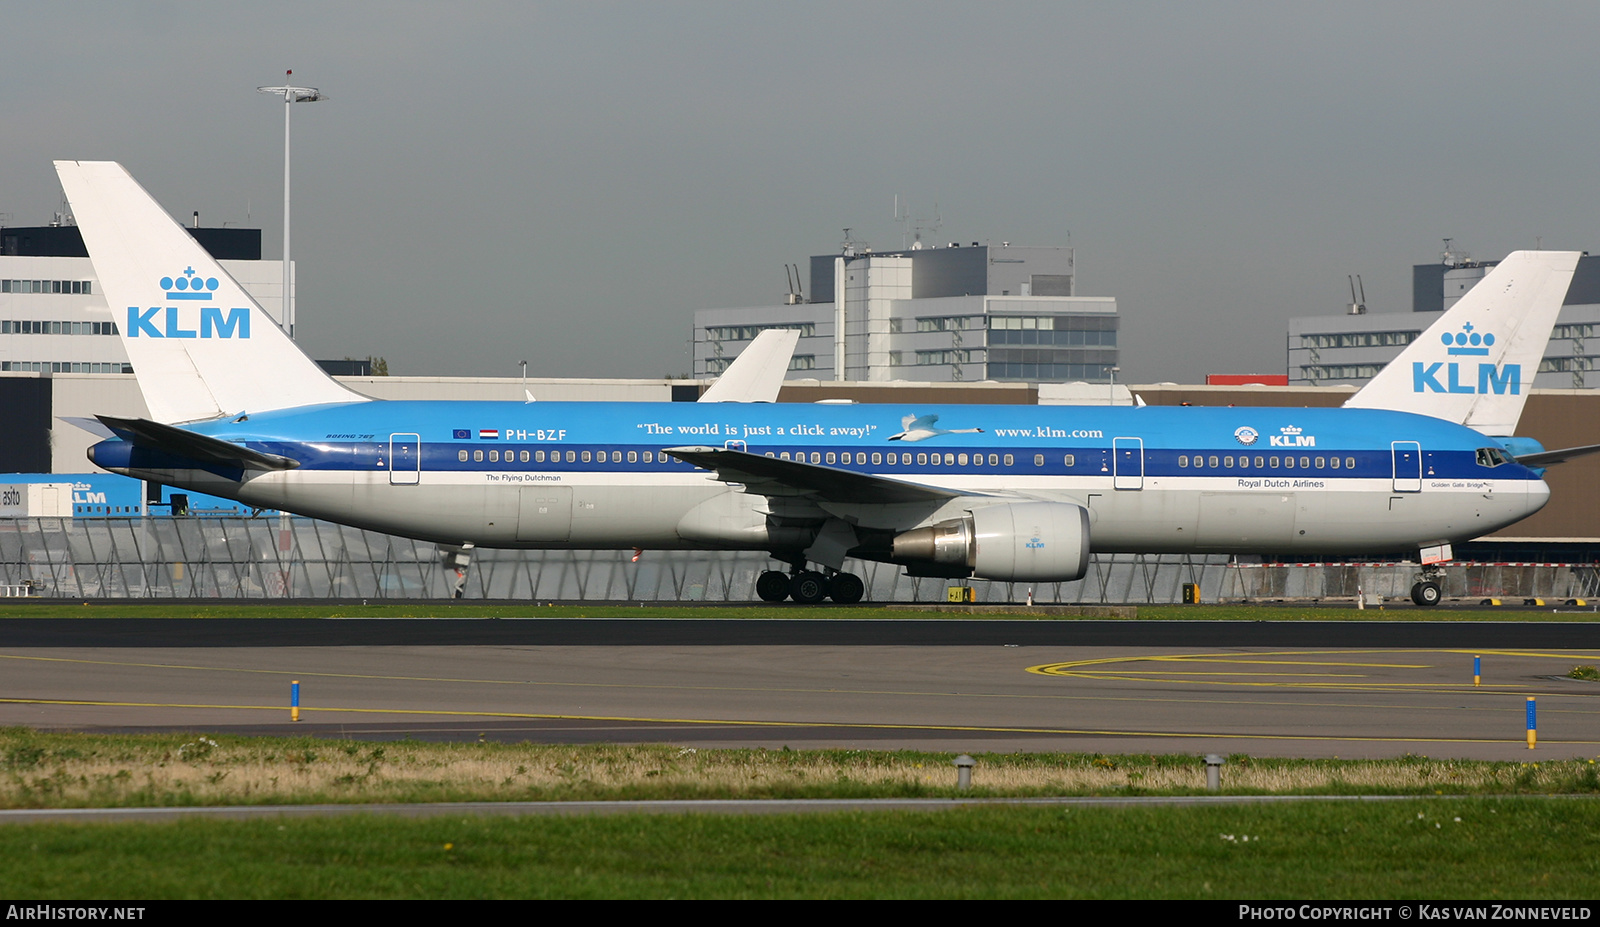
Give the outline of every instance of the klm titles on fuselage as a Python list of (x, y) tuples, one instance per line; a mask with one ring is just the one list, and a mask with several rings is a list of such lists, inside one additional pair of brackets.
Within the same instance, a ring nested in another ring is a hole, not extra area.
[[(126, 332), (128, 337), (169, 338), (236, 339), (250, 339), (250, 311), (247, 307), (224, 308), (202, 305), (195, 308), (174, 306), (141, 308), (128, 306)], [(169, 301), (210, 301), (219, 286), (218, 278), (198, 278), (192, 267), (186, 269), (181, 277), (162, 277), (159, 283)]]

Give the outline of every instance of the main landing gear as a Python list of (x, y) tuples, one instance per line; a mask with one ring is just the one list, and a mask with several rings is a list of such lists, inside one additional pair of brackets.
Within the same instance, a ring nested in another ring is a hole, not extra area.
[(856, 574), (832, 571), (828, 574), (798, 568), (792, 575), (774, 570), (764, 571), (757, 579), (756, 590), (759, 597), (765, 602), (777, 602), (791, 597), (796, 603), (815, 604), (828, 597), (838, 604), (855, 604), (864, 596), (864, 583)]
[(1411, 590), (1411, 598), (1416, 605), (1426, 607), (1434, 606), (1438, 604), (1442, 596), (1440, 585), (1432, 580), (1426, 580), (1415, 583)]

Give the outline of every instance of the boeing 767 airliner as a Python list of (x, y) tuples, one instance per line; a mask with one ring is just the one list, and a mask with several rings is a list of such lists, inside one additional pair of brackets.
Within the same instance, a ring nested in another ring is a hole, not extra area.
[[(150, 419), (103, 417), (106, 438), (89, 450), (93, 462), (110, 471), (345, 524), (450, 545), (514, 548), (762, 549), (783, 565), (758, 577), (762, 599), (859, 601), (864, 584), (844, 568), (848, 557), (898, 563), (912, 575), (1037, 582), (1082, 578), (1091, 552), (1257, 552), (1301, 557), (1415, 551), (1485, 535), (1535, 513), (1549, 498), (1540, 467), (1595, 448), (1548, 452), (1512, 434), (1579, 256), (1576, 252), (1518, 252), (1509, 256), (1341, 409), (850, 404), (378, 401), (352, 392), (323, 373), (184, 230), (116, 163), (62, 161), (56, 166), (149, 408)], [(704, 399), (774, 399), (792, 334), (759, 340)], [(1421, 605), (1439, 601), (1439, 585), (1425, 573), (1412, 591)]]

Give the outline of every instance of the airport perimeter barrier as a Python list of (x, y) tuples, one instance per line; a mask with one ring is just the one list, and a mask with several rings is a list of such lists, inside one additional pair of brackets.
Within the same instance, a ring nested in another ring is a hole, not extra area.
[[(448, 599), (455, 592), (456, 572), (443, 566), (437, 545), (305, 518), (281, 516), (262, 518), (0, 518), (0, 588), (12, 594), (68, 598)], [(1416, 564), (1265, 564), (1227, 555), (1103, 554), (1092, 557), (1088, 574), (1077, 582), (1036, 584), (971, 581), (978, 602), (1090, 603), (1177, 604), (1185, 583), (1198, 583), (1202, 602), (1342, 599), (1353, 603), (1358, 593), (1404, 599), (1417, 578)], [(631, 550), (473, 550), (462, 598), (538, 601), (752, 601), (759, 572), (778, 566), (762, 552), (646, 551), (635, 561)], [(1600, 597), (1600, 568), (1592, 564), (1451, 564), (1443, 569), (1444, 594), (1453, 598), (1538, 597), (1557, 599)], [(865, 581), (867, 601), (943, 603), (954, 580), (906, 577), (896, 565), (851, 561), (846, 566)]]

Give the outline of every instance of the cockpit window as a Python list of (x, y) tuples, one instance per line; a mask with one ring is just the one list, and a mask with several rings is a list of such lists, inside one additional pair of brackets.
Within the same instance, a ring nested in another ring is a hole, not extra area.
[(1486, 467), (1496, 467), (1511, 462), (1511, 458), (1500, 448), (1491, 447), (1477, 449), (1476, 456), (1478, 465)]

